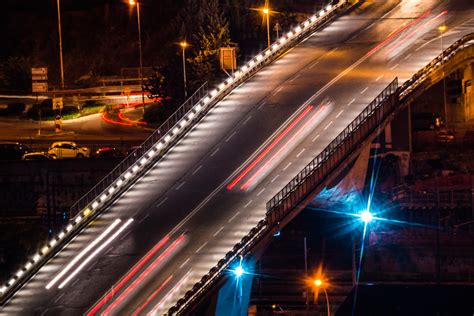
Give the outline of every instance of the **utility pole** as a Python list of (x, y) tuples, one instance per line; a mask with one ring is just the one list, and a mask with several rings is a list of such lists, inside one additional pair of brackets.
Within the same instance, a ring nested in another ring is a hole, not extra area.
[(305, 270), (305, 274), (306, 292), (306, 311), (309, 312), (309, 292), (308, 279), (309, 281), (308, 273), (307, 254), (307, 244), (306, 237), (304, 237), (304, 252)]
[(64, 73), (63, 58), (62, 39), (61, 25), (60, 12), (60, 0), (57, 0), (57, 4), (58, 20), (59, 40), (60, 58), (60, 62), (61, 82), (61, 86), (64, 91), (65, 84), (64, 83)]

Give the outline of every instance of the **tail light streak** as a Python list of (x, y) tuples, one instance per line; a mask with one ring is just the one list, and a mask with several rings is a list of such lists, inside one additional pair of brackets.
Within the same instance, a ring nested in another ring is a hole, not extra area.
[(226, 186), (227, 190), (230, 190), (243, 178), (267, 155), (290, 131), (314, 108), (310, 105), (305, 108), (305, 110), (297, 116), (295, 120), (293, 120), (291, 124), (287, 126), (281, 134), (270, 143), (270, 145), (265, 148), (265, 150), (260, 153), (255, 160), (253, 160), (251, 164), (246, 167), (233, 181)]
[(153, 308), (151, 312), (147, 314), (148, 316), (155, 315), (158, 310), (163, 307), (164, 304), (174, 295), (179, 291), (182, 286), (188, 279), (191, 273), (190, 269), (183, 278), (176, 284), (160, 302)]
[(182, 235), (176, 239), (162, 254), (157, 257), (155, 261), (142, 272), (128, 287), (105, 311), (100, 315), (109, 315), (123, 300), (127, 298), (130, 293), (147, 277), (150, 275), (163, 260), (167, 258), (170, 253), (186, 238)]
[(139, 308), (131, 315), (135, 316), (138, 316), (141, 312), (156, 296), (168, 283), (173, 277), (173, 275), (171, 275), (151, 294), (143, 304), (139, 306)]

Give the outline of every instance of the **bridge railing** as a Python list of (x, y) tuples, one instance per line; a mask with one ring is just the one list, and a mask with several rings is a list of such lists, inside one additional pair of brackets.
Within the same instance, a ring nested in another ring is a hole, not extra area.
[(436, 58), (437, 62), (433, 61), (416, 74), (405, 84), (398, 88), (398, 80), (394, 79), (356, 119), (324, 149), (322, 153), (309, 164), (267, 203), (267, 217), (262, 220), (213, 267), (173, 306), (168, 311), (168, 315), (185, 314), (198, 302), (201, 295), (207, 293), (228, 270), (233, 261), (240, 256), (245, 256), (271, 229), (281, 218), (287, 214), (291, 207), (306, 194), (303, 189), (309, 189), (311, 182), (314, 187), (318, 178), (322, 179), (321, 174), (329, 171), (336, 166), (336, 161), (347, 157), (347, 150), (360, 144), (362, 135), (370, 135), (370, 129), (378, 128), (378, 124), (395, 110), (397, 102), (402, 95), (405, 97), (417, 87), (427, 77), (428, 73), (441, 66), (441, 61), (452, 56), (467, 44), (471, 45), (474, 38), (474, 34), (469, 34), (453, 44), (441, 55)]
[(258, 54), (213, 90), (209, 91), (206, 83), (190, 98), (158, 129), (133, 153), (126, 158), (95, 186), (75, 203), (71, 208), (71, 214), (75, 215), (64, 229), (44, 246), (0, 289), (0, 304), (2, 304), (45, 263), (76, 235), (84, 227), (98, 214), (105, 210), (107, 205), (116, 198), (142, 174), (152, 162), (155, 162), (212, 108), (216, 104), (259, 70), (320, 27), (330, 21), (335, 17), (339, 9), (345, 6), (348, 2), (347, 0), (340, 0), (335, 4), (327, 6), (302, 23), (283, 35), (269, 47)]

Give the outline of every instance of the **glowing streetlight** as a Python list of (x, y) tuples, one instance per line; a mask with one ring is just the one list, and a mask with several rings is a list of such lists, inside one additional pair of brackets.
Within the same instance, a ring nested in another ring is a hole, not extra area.
[(137, 21), (138, 27), (139, 47), (139, 58), (140, 74), (140, 78), (142, 97), (142, 102), (143, 114), (145, 110), (144, 94), (143, 73), (142, 51), (141, 27), (140, 14), (140, 3), (137, 1), (133, 0), (129, 0), (129, 5), (134, 6), (136, 5), (137, 9)]
[(240, 278), (245, 272), (242, 266), (240, 264), (239, 266), (235, 268), (233, 272), (236, 277), (236, 278)]
[(330, 305), (328, 295), (326, 289), (327, 285), (328, 284), (322, 281), (322, 280), (318, 278), (319, 279), (315, 279), (313, 282), (317, 289), (318, 289), (322, 288), (324, 292), (326, 300), (327, 311), (327, 315), (330, 316), (331, 314), (330, 309)]
[(371, 212), (367, 210), (364, 210), (364, 211), (360, 213), (360, 218), (363, 222), (367, 224), (368, 223), (373, 220), (373, 216)]
[(64, 72), (63, 61), (62, 42), (61, 22), (60, 15), (60, 0), (57, 0), (57, 4), (58, 22), (59, 40), (60, 60), (60, 64), (61, 82), (61, 86), (63, 90), (65, 85), (64, 82)]
[(269, 48), (271, 44), (270, 41), (270, 33), (269, 22), (270, 10), (267, 6), (261, 9), (262, 12), (266, 18), (267, 30), (267, 40), (268, 46)]
[(183, 71), (184, 89), (184, 98), (186, 101), (187, 97), (187, 86), (186, 71), (185, 54), (185, 50), (188, 45), (188, 43), (187, 42), (183, 40), (184, 41), (180, 42), (180, 46), (182, 47), (182, 53), (183, 67)]

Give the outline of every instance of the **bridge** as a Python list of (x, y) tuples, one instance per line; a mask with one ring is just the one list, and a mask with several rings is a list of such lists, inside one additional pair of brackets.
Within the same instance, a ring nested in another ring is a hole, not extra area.
[[(458, 53), (472, 44), (473, 6), (460, 0), (445, 1), (391, 1), (350, 3), (341, 1), (328, 6), (285, 34), (267, 49), (257, 55), (212, 91), (204, 85), (132, 155), (128, 157), (71, 208), (71, 222), (27, 261), (0, 290), (2, 304), (0, 314), (89, 314), (186, 314), (216, 287), (237, 260), (264, 247), (274, 233), (293, 218), (347, 164), (355, 158), (360, 150), (418, 93), (427, 86), (430, 76)], [(440, 33), (437, 27), (446, 23), (448, 31)]]

